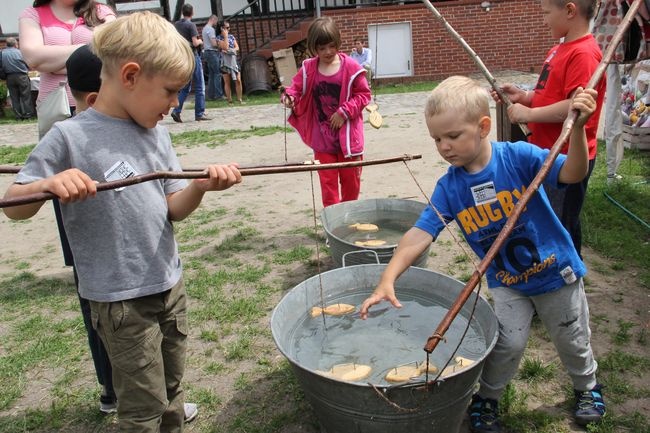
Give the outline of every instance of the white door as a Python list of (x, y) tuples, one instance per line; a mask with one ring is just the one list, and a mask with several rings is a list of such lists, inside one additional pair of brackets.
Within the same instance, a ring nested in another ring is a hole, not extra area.
[(411, 26), (411, 22), (399, 22), (401, 23), (379, 24), (372, 24), (368, 26), (368, 45), (371, 49), (373, 54), (372, 67), (375, 78), (401, 77), (413, 75), (413, 58), (412, 49)]

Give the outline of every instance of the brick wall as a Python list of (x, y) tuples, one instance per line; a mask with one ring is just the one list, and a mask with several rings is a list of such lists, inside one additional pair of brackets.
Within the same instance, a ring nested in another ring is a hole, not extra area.
[[(433, 4), (449, 23), (465, 40), (491, 72), (503, 70), (514, 70), (530, 72), (538, 72), (548, 50), (553, 44), (549, 30), (544, 24), (538, 0), (491, 0), (492, 8), (486, 13), (481, 6), (481, 0), (461, 0)], [(414, 77), (397, 81), (412, 81), (440, 79), (453, 74), (468, 74), (480, 71), (466, 52), (447, 32), (444, 27), (424, 4), (332, 10), (322, 12), (336, 20), (342, 33), (344, 51), (351, 48), (356, 37), (367, 35), (368, 25), (409, 21), (412, 27)]]

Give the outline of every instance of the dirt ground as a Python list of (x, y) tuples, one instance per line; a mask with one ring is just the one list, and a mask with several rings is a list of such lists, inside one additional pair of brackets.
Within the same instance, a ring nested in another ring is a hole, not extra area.
[[(426, 93), (379, 96), (378, 101), (385, 125), (377, 131), (366, 124), (366, 159), (386, 158), (405, 154), (422, 155), (421, 159), (403, 163), (364, 167), (362, 180), (362, 198), (396, 197), (425, 201), (423, 193), (430, 194), (436, 181), (446, 170), (447, 165), (438, 155), (425, 127), (422, 111)], [(321, 210), (320, 195), (315, 174), (316, 190), (312, 192), (309, 173), (246, 177), (242, 184), (223, 194), (215, 193), (206, 198), (204, 206), (218, 205), (228, 208), (244, 207), (253, 215), (254, 227), (268, 237), (286, 232), (289, 227), (307, 227), (312, 225), (312, 193), (316, 198), (317, 213)], [(592, 315), (606, 316), (607, 320), (592, 324), (594, 350), (598, 357), (613, 349), (611, 337), (620, 319), (650, 328), (650, 298), (647, 290), (638, 284), (633, 270), (616, 271), (607, 265), (607, 260), (587, 248), (585, 252), (589, 272), (587, 288)], [(31, 272), (41, 275), (69, 277), (70, 271), (63, 265), (51, 207), (46, 205), (30, 223), (12, 224), (4, 215), (0, 215), (0, 236), (3, 245), (0, 254), (0, 277), (15, 272), (17, 262), (27, 262)], [(209, 162), (239, 162), (242, 166), (284, 163), (285, 138), (282, 133), (270, 136), (236, 140), (213, 149), (202, 146), (178, 150), (183, 166), (202, 166)], [(250, 106), (209, 110), (207, 114), (213, 121), (176, 124), (169, 119), (162, 121), (174, 133), (196, 129), (246, 129), (252, 126), (283, 125), (283, 109), (278, 105)], [(555, 394), (550, 405), (547, 399), (530, 398), (528, 403), (531, 408), (545, 407), (549, 413), (567, 413), (563, 387), (569, 380), (560, 367), (559, 379), (542, 392)], [(36, 143), (34, 124), (0, 128), (0, 145), (15, 145)], [(428, 268), (441, 272), (453, 265), (453, 259), (459, 252), (458, 246), (451, 242), (433, 246), (436, 256), (428, 261)], [(294, 132), (286, 136), (286, 147), (289, 161), (311, 160), (311, 153)], [(613, 409), (619, 414), (637, 411), (646, 414), (650, 411), (650, 398), (628, 399)], [(533, 353), (546, 362), (560, 363), (552, 346), (547, 342), (533, 349)], [(0, 190), (4, 191), (12, 180), (12, 176), (2, 175), (0, 179)], [(235, 390), (222, 394), (224, 405), (228, 405), (228, 398), (234, 398)], [(567, 421), (569, 432), (585, 431)], [(646, 389), (650, 384), (650, 380), (646, 377), (637, 379)], [(255, 262), (258, 251), (250, 251), (250, 261)], [(185, 109), (183, 116), (190, 120), (194, 113)], [(192, 339), (189, 347), (201, 345), (199, 339)], [(32, 398), (32, 405), (44, 404), (39, 398)], [(298, 274), (293, 277), (299, 280), (312, 276)], [(306, 428), (279, 431), (313, 431)], [(648, 355), (647, 349), (639, 348), (640, 354)], [(88, 375), (92, 372), (92, 365), (88, 363)], [(442, 241), (450, 240), (444, 234)]]

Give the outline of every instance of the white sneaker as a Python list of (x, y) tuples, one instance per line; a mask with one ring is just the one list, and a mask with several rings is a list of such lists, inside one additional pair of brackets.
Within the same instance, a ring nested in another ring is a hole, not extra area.
[(611, 184), (620, 181), (623, 177), (623, 176), (618, 174), (614, 174), (612, 175), (608, 175), (606, 180), (607, 184)]
[(197, 417), (198, 413), (198, 409), (197, 404), (193, 403), (184, 403), (184, 423), (188, 423), (192, 421)]

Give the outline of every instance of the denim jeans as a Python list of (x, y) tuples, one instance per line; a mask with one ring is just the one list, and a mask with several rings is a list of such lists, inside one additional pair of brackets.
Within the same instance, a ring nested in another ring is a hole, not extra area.
[(200, 55), (195, 51), (195, 66), (192, 78), (182, 90), (178, 94), (179, 104), (173, 111), (174, 113), (179, 114), (181, 113), (184, 102), (188, 95), (192, 87), (192, 83), (194, 83), (195, 103), (195, 119), (203, 116), (205, 112), (205, 90), (203, 70)]
[(204, 50), (204, 56), (206, 61), (208, 72), (208, 82), (206, 90), (206, 97), (208, 100), (215, 99), (219, 99), (224, 97), (220, 67), (220, 53), (215, 50)]

